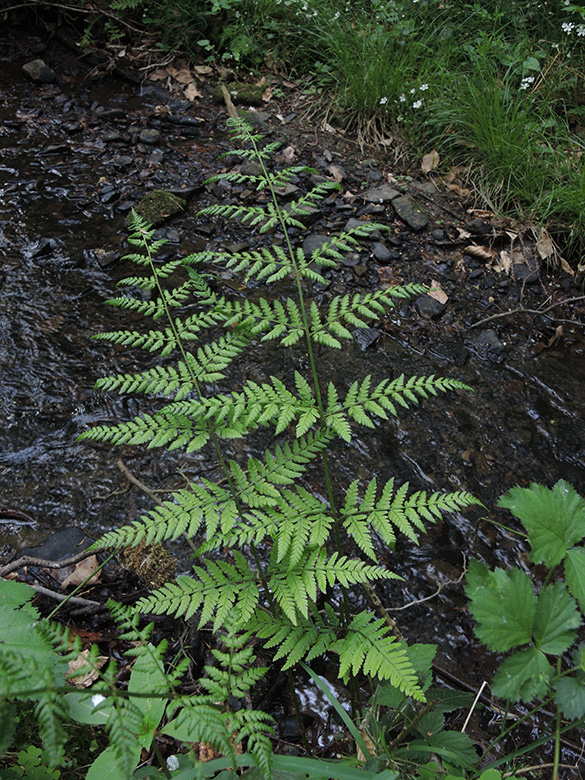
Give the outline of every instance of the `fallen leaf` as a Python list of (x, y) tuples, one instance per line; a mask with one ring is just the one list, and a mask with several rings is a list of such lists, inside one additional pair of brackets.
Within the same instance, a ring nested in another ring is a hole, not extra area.
[(342, 171), (337, 165), (331, 165), (328, 167), (328, 171), (331, 175), (336, 183), (341, 183), (344, 177)]
[(265, 85), (266, 83), (266, 77), (264, 76), (262, 76), (259, 81), (255, 83), (255, 87), (256, 86), (260, 87)]
[[(566, 259), (559, 255), (558, 255), (557, 259), (563, 271), (574, 277), (575, 271), (571, 267), (566, 260)], [(582, 270), (581, 265), (578, 270)]]
[(549, 340), (548, 345), (549, 348), (555, 344), (559, 340), (564, 336), (563, 328), (563, 324), (557, 326), (555, 333)]
[(193, 71), (198, 75), (206, 75), (211, 74), (213, 70), (211, 66), (201, 65), (196, 65), (194, 66), (193, 67)]
[(326, 148), (323, 150), (323, 154), (325, 158), (328, 162), (332, 162), (332, 154), (330, 150)]
[(377, 268), (381, 288), (386, 289), (390, 287), (395, 287), (401, 285), (402, 281), (397, 271), (391, 266), (381, 266)]
[(427, 294), (431, 297), (439, 302), (439, 303), (444, 304), (448, 302), (448, 296), (440, 286), (438, 282), (431, 280), (431, 286)]
[(450, 170), (448, 174), (443, 178), (446, 184), (452, 183), (461, 173), (465, 171), (465, 166), (456, 166)]
[[(363, 739), (364, 742), (370, 756), (376, 755), (376, 748), (373, 742), (366, 732), (359, 730), (359, 733)], [(365, 762), (367, 758), (363, 753), (361, 747), (357, 744), (357, 760), (360, 761)]]
[(272, 99), (272, 95), (273, 95), (271, 87), (267, 87), (262, 94), (262, 98), (264, 102), (269, 103)]
[(297, 85), (291, 82), (284, 80), (282, 81), (282, 85), (286, 87), (291, 89), (295, 89), (297, 86)]
[(460, 186), (456, 184), (447, 184), (446, 186), (448, 190), (454, 192), (463, 198), (468, 198), (471, 194), (469, 189)]
[(77, 563), (73, 571), (61, 584), (62, 589), (71, 586), (76, 586), (82, 583), (96, 571), (98, 572), (88, 580), (87, 585), (97, 584), (100, 580), (99, 564), (96, 556), (93, 555)]
[(180, 84), (189, 84), (193, 79), (192, 75), (189, 69), (187, 68), (176, 72), (174, 75), (175, 80)]
[(323, 130), (329, 133), (336, 134), (336, 131), (334, 127), (329, 124), (330, 123), (325, 122), (323, 125)]
[(222, 79), (227, 80), (230, 76), (232, 72), (229, 68), (217, 65), (216, 68), (219, 75)]
[(197, 98), (203, 97), (202, 93), (192, 81), (191, 83), (186, 86), (184, 90), (184, 94), (187, 99), (192, 102)]
[(80, 652), (76, 659), (69, 661), (66, 676), (71, 684), (78, 688), (87, 688), (99, 677), (99, 670), (109, 659), (104, 656), (98, 656), (95, 660), (95, 666), (92, 668), (88, 667), (87, 671), (83, 675), (75, 674), (85, 666), (90, 653), (90, 648)]
[(483, 260), (490, 261), (494, 259), (497, 255), (497, 251), (475, 244), (469, 244), (465, 249), (465, 253)]
[(147, 78), (151, 81), (159, 81), (168, 78), (169, 76), (168, 70), (164, 68), (158, 68), (151, 72)]
[(285, 161), (290, 162), (295, 158), (296, 154), (296, 150), (294, 146), (291, 145), (282, 150), (281, 155)]
[(480, 219), (487, 219), (494, 218), (495, 214), (489, 210), (477, 208), (468, 209), (467, 213), (471, 214), (476, 217)]
[(421, 168), (424, 173), (428, 173), (435, 169), (438, 166), (440, 159), (439, 153), (435, 150), (434, 150), (423, 156), (421, 164)]

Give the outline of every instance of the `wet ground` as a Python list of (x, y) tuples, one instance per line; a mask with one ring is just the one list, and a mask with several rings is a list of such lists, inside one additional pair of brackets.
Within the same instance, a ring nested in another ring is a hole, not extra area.
[[(216, 199), (243, 195), (225, 183), (203, 187), (203, 179), (222, 170), (218, 155), (229, 148), (225, 127), (227, 111), (205, 91), (191, 104), (146, 79), (141, 84), (93, 73), (89, 64), (57, 42), (23, 29), (0, 32), (0, 505), (33, 514), (33, 525), (0, 518), (0, 545), (34, 545), (56, 530), (79, 524), (93, 537), (134, 519), (151, 506), (150, 498), (129, 484), (115, 463), (119, 459), (150, 488), (165, 492), (209, 469), (205, 457), (76, 443), (76, 436), (93, 424), (126, 420), (140, 411), (138, 400), (94, 393), (93, 384), (101, 376), (144, 368), (138, 355), (89, 339), (93, 334), (126, 326), (119, 311), (103, 305), (129, 267), (119, 261), (125, 250), (125, 219), (148, 190), (166, 188), (187, 197), (187, 208), (161, 228), (171, 254), (251, 240), (241, 227), (228, 233), (196, 218), (196, 211)], [(309, 233), (340, 232), (351, 217), (372, 217), (392, 226), (392, 236), (377, 247), (368, 242), (329, 276), (329, 286), (316, 294), (376, 290), (381, 283), (417, 281), (441, 287), (448, 299), (442, 306), (427, 298), (403, 305), (377, 326), (371, 342), (320, 355), (332, 379), (342, 382), (371, 372), (375, 380), (404, 373), (449, 375), (470, 384), (476, 392), (434, 399), (355, 441), (350, 455), (341, 451), (335, 462), (336, 480), (344, 485), (356, 476), (409, 481), (415, 490), (471, 490), (491, 511), (498, 496), (513, 485), (566, 479), (585, 494), (585, 370), (585, 301), (561, 304), (584, 293), (575, 277), (540, 263), (534, 240), (518, 227), (467, 211), (473, 204), (458, 200), (435, 178), (399, 169), (390, 152), (360, 150), (350, 136), (309, 116), (298, 85), (257, 112), (262, 131), (283, 143), (284, 161), (314, 166), (320, 175), (341, 177), (342, 193), (324, 203)], [(465, 555), (477, 553), (491, 564), (505, 565), (522, 554), (521, 545), (471, 514), (453, 517), (423, 539), (420, 548), (400, 546), (396, 554), (380, 550), (381, 559), (405, 577), (404, 584), (389, 586), (384, 603), (398, 607), (430, 595), (446, 580), (459, 578)], [(433, 601), (396, 614), (409, 637), (441, 642), (440, 664), (476, 683), (486, 675), (486, 657), (478, 654), (468, 620), (459, 611), (466, 604), (460, 587), (448, 587)], [(390, 202), (372, 205), (362, 195), (386, 183), (412, 195), (428, 216), (428, 225), (417, 233), (399, 218)], [(266, 351), (236, 369), (233, 382), (291, 370), (292, 363), (274, 363)], [(508, 274), (468, 249), (470, 245), (495, 252), (520, 250), (524, 259)], [(35, 84), (22, 75), (21, 65), (40, 56), (56, 71), (55, 83)], [(485, 321), (481, 320), (518, 308), (532, 310)], [(520, 236), (512, 246), (506, 229)]]

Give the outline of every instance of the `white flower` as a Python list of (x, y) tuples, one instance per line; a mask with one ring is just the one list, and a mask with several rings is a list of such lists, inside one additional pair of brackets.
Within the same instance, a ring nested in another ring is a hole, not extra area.
[(570, 34), (575, 26), (575, 23), (571, 22), (564, 22), (561, 24), (561, 28), (566, 34)]
[(399, 97), (399, 101), (403, 103), (406, 102), (406, 98), (405, 94), (401, 94)]
[(415, 94), (416, 90), (417, 89), (413, 87), (410, 91), (410, 94)]
[(423, 101), (419, 99), (418, 101), (413, 102), (412, 107), (416, 109), (421, 107)]
[(340, 13), (341, 12), (337, 11), (334, 16), (333, 19), (336, 20), (339, 18), (340, 14)]
[(96, 694), (92, 696), (91, 701), (94, 708), (98, 707), (100, 704), (106, 700), (106, 697), (101, 694)]
[(166, 761), (167, 768), (171, 771), (177, 770), (179, 767), (179, 761), (176, 755), (169, 755)]
[(585, 25), (577, 25), (576, 30), (578, 36), (581, 37), (585, 36)]
[(523, 78), (521, 82), (520, 87), (521, 90), (525, 90), (535, 81), (535, 77), (533, 76), (528, 76)]
[(424, 91), (428, 90), (429, 86), (427, 83), (425, 83), (421, 85), (419, 89), (421, 90), (419, 91)]
[(380, 105), (384, 105), (387, 103), (388, 99), (385, 95), (384, 98), (383, 96), (379, 101)]

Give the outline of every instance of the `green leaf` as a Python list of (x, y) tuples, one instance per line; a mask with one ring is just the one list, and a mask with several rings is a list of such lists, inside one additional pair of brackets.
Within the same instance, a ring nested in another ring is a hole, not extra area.
[(585, 613), (585, 549), (581, 547), (569, 549), (566, 556), (564, 565), (565, 571), (565, 580), (568, 588), (571, 593), (578, 601), (581, 611)]
[[(103, 752), (98, 757), (94, 762), (87, 773), (86, 780), (128, 780), (128, 774), (125, 768), (125, 760), (116, 756), (113, 747), (110, 746)], [(140, 748), (137, 744), (134, 753), (135, 754), (134, 765), (137, 765), (140, 757)]]
[(501, 507), (508, 508), (515, 516), (519, 518), (527, 531), (532, 550), (530, 558), (534, 563), (544, 563), (550, 568), (558, 565), (566, 554), (568, 549), (585, 537), (585, 501), (568, 482), (561, 480), (551, 489), (533, 482), (529, 488), (514, 487), (505, 495), (501, 497), (498, 503)]
[(538, 598), (534, 626), (534, 637), (536, 646), (544, 653), (559, 655), (569, 648), (575, 638), (576, 630), (582, 622), (574, 600), (567, 591), (563, 583), (557, 582), (542, 588)]
[(150, 644), (140, 649), (144, 650), (134, 664), (132, 670), (128, 686), (129, 694), (135, 693), (142, 694), (146, 692), (153, 694), (152, 698), (134, 697), (132, 700), (135, 706), (141, 711), (143, 718), (141, 733), (139, 737), (140, 743), (143, 748), (149, 749), (156, 729), (161, 722), (168, 701), (155, 695), (164, 693), (169, 690), (162, 663), (153, 645)]
[(494, 678), (492, 686), (492, 692), (495, 696), (507, 699), (513, 702), (522, 701), (528, 702), (537, 697), (544, 698), (554, 671), (543, 653), (537, 647), (531, 647), (515, 653), (503, 662)]
[(477, 624), (475, 630), (477, 636), (491, 650), (502, 652), (531, 641), (536, 608), (536, 599), (531, 581), (528, 575), (519, 569), (512, 569), (510, 573), (498, 568), (491, 572), (485, 564), (473, 559), (470, 563), (465, 590), (470, 600), (470, 607)]
[(563, 677), (554, 684), (555, 694), (555, 701), (565, 717), (571, 720), (579, 719), (585, 717), (585, 679), (573, 677)]

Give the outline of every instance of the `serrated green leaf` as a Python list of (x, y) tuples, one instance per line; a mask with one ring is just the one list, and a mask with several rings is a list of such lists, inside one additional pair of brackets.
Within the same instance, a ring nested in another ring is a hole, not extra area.
[(581, 611), (585, 613), (585, 549), (581, 547), (570, 549), (567, 553), (564, 564), (565, 574), (565, 580), (568, 588), (571, 593), (578, 601)]
[(543, 587), (538, 597), (533, 631), (536, 646), (544, 653), (559, 655), (569, 648), (575, 638), (576, 630), (582, 621), (574, 600), (567, 591), (563, 583), (557, 582)]
[(536, 646), (518, 651), (504, 661), (495, 676), (492, 685), (492, 692), (495, 696), (515, 702), (520, 701), (528, 702), (537, 697), (544, 698), (548, 689), (549, 683), (554, 671), (544, 654)]
[(555, 696), (555, 701), (565, 717), (571, 720), (579, 719), (585, 717), (585, 680), (573, 677), (563, 677), (554, 684)]
[(512, 569), (510, 573), (498, 568), (493, 571), (479, 561), (474, 560), (470, 562), (465, 591), (470, 599), (470, 607), (476, 622), (475, 630), (478, 637), (489, 649), (500, 652), (504, 652), (514, 647), (530, 642), (536, 609), (536, 599), (531, 581), (527, 574), (519, 569)]
[(585, 537), (585, 501), (568, 482), (561, 480), (551, 489), (533, 482), (529, 488), (514, 487), (498, 501), (499, 506), (509, 509), (515, 516), (519, 518), (527, 531), (532, 550), (530, 558), (534, 563), (544, 563), (550, 568), (558, 565), (566, 554), (567, 550)]

